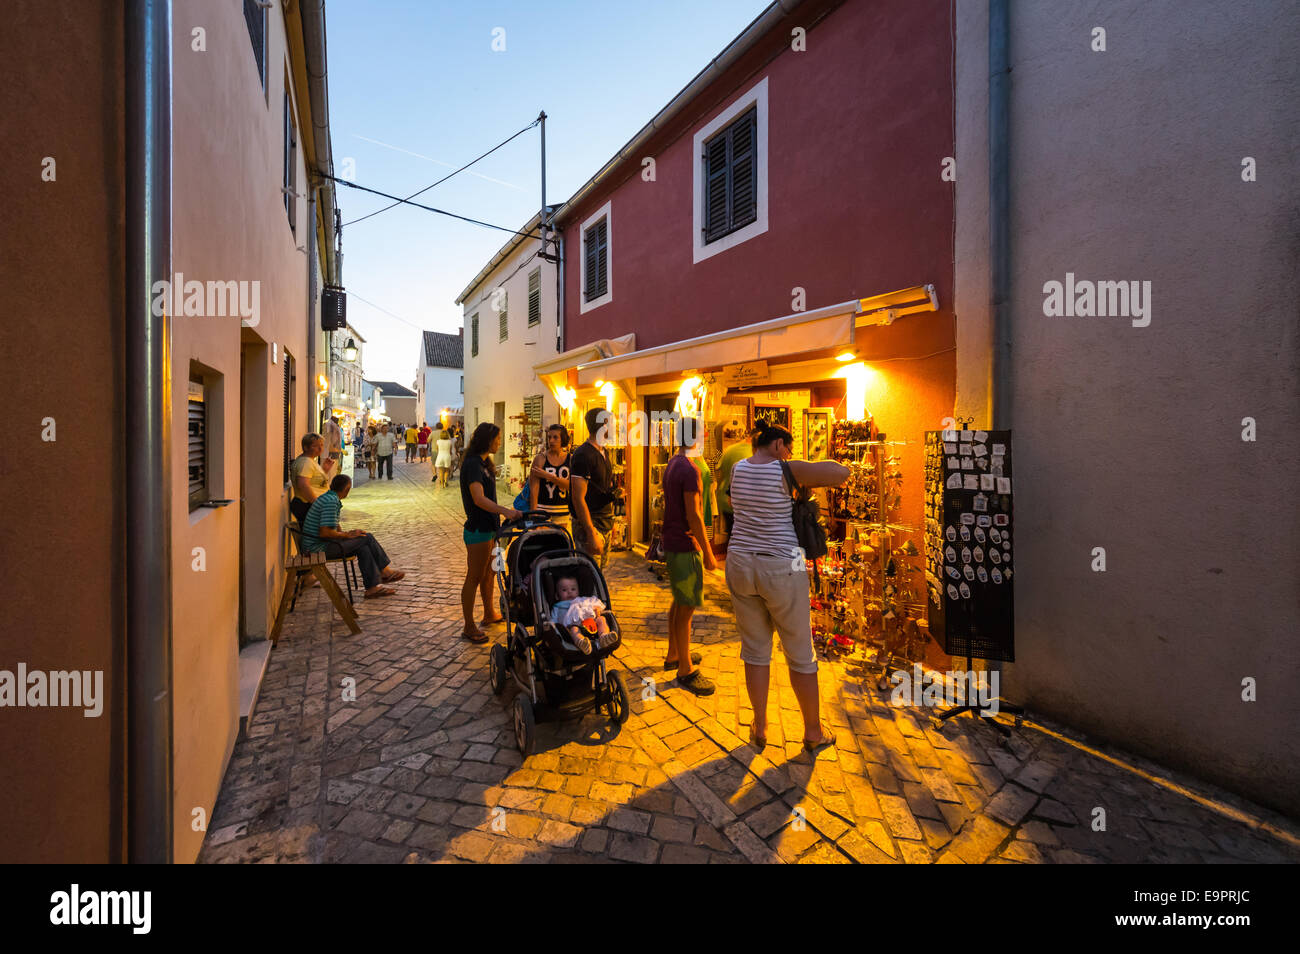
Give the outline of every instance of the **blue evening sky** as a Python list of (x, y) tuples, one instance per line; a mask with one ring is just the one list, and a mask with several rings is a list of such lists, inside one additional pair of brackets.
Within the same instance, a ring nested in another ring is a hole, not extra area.
[[(547, 202), (556, 205), (574, 192), (768, 5), (767, 0), (662, 0), (652, 3), (576, 0), (452, 3), (429, 0), (329, 0), (327, 5), (328, 71), (334, 163), (340, 175), (346, 158), (355, 162), (355, 182), (403, 197), (430, 184), (547, 113)], [(421, 329), (455, 333), (463, 319), (455, 298), (510, 236), (406, 205), (343, 229), (344, 273), (350, 323), (367, 339), (364, 358), (366, 377), (411, 385), (416, 372)], [(540, 147), (536, 127), (415, 201), (513, 229), (520, 228), (540, 207)], [(338, 192), (344, 224), (388, 204), (387, 200), (339, 185)], [(504, 28), (505, 52), (492, 50), (494, 28)]]

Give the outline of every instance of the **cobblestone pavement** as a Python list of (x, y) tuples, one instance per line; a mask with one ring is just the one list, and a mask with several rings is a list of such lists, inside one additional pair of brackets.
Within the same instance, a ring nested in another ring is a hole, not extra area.
[[(822, 667), (823, 715), (839, 744), (814, 758), (801, 751), (802, 726), (782, 659), (774, 660), (769, 745), (760, 756), (746, 742), (750, 721), (737, 637), (720, 582), (696, 616), (695, 639), (719, 691), (699, 699), (664, 677), (667, 589), (640, 557), (616, 553), (607, 572), (615, 610), (627, 633), (616, 660), (627, 670), (634, 711), (620, 731), (599, 715), (538, 726), (536, 752), (523, 763), (517, 750), (507, 704), (488, 688), (488, 649), (460, 639), (461, 513), (458, 487), (433, 488), (428, 465), (398, 463), (393, 482), (359, 480), (344, 509), (344, 525), (373, 530), (405, 577), (395, 597), (357, 602), (363, 632), (350, 637), (319, 589), (301, 598), (271, 659), (255, 718), (234, 751), (200, 860), (206, 862), (955, 862), (1296, 862), (1300, 857), (1294, 823), (1202, 785), (1195, 789), (1267, 825), (1236, 820), (1032, 728), (1019, 729), (1005, 746), (994, 728), (963, 716), (937, 732), (924, 710), (894, 707), (839, 660)], [(1097, 807), (1105, 808), (1106, 831), (1092, 830)], [(344, 702), (342, 684), (355, 679), (355, 701)]]

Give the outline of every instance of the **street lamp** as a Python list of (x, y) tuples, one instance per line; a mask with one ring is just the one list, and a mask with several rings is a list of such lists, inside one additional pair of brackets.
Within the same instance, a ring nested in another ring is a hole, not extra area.
[(358, 352), (355, 342), (353, 338), (349, 338), (346, 343), (343, 352), (344, 359), (351, 362), (356, 360)]

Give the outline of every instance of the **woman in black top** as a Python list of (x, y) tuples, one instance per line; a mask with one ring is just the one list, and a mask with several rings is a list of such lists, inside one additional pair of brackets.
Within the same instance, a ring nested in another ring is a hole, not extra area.
[(489, 422), (483, 422), (475, 429), (461, 465), (460, 486), (463, 506), (466, 514), (463, 537), (467, 550), (467, 571), (461, 594), (464, 619), (463, 636), (476, 644), (486, 642), (489, 638), (481, 626), (475, 626), (473, 621), (475, 590), (481, 594), (483, 605), (483, 627), (503, 620), (493, 604), (494, 576), (491, 557), (500, 516), (513, 519), (520, 515), (513, 509), (496, 504), (496, 475), (493, 455), (498, 451), (501, 441), (500, 428)]

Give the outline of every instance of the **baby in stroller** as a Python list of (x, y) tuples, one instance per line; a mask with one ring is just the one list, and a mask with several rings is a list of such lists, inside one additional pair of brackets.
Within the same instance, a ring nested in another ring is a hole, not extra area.
[(579, 592), (579, 582), (575, 576), (560, 576), (555, 581), (557, 599), (552, 608), (551, 618), (554, 623), (565, 628), (573, 645), (584, 654), (592, 653), (592, 643), (587, 633), (596, 636), (598, 647), (603, 648), (614, 640), (603, 614), (606, 608), (602, 601), (595, 597), (580, 597)]

